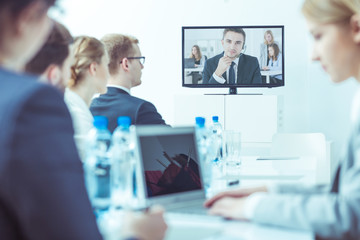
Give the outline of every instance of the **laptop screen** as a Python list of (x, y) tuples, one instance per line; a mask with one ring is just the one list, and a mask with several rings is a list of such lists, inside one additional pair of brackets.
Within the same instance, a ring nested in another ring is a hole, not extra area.
[(163, 196), (199, 190), (203, 188), (201, 179), (199, 161), (196, 146), (193, 128), (182, 128), (186, 131), (181, 131), (181, 128), (175, 129), (177, 128), (164, 127), (166, 128), (159, 128), (164, 131), (157, 132), (154, 128), (152, 133), (147, 133), (138, 135), (138, 144), (144, 179), (147, 196), (146, 197), (150, 198), (158, 196)]
[(195, 68), (195, 59), (193, 58), (185, 58), (185, 63), (184, 61), (185, 65), (185, 68)]

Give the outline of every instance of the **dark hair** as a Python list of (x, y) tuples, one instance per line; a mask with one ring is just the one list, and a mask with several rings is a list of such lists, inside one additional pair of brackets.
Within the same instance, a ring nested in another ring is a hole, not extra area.
[(43, 10), (46, 10), (55, 4), (57, 0), (0, 0), (0, 9), (4, 9), (6, 8), (13, 16), (17, 16), (20, 12), (30, 5), (31, 3), (39, 1), (43, 2), (45, 5), (45, 9)]
[(223, 40), (227, 32), (234, 32), (242, 34), (244, 37), (244, 41), (243, 45), (244, 47), (246, 36), (245, 31), (241, 28), (225, 28), (223, 32)]
[(118, 72), (119, 68), (119, 64), (122, 59), (127, 57), (131, 57), (134, 53), (134, 48), (133, 44), (137, 44), (139, 43), (138, 39), (134, 38), (135, 37), (119, 34), (107, 34), (100, 40), (104, 43), (109, 56), (110, 61), (109, 66), (109, 71), (111, 75), (115, 74)]
[(274, 62), (275, 61), (276, 61), (278, 56), (280, 52), (280, 50), (277, 44), (275, 43), (268, 45), (268, 50), (271, 46), (274, 50), (274, 56), (271, 57), (269, 54), (269, 59), (272, 58)]
[(66, 27), (59, 23), (55, 22), (54, 26), (47, 40), (44, 45), (31, 61), (26, 65), (25, 70), (27, 72), (39, 75), (43, 73), (51, 63), (60, 66), (62, 66), (65, 60), (69, 54), (69, 45), (74, 41), (70, 33), (66, 28)]

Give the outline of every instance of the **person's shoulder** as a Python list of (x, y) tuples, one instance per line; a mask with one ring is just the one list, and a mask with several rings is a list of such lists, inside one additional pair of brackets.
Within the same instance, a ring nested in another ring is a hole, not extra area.
[(207, 61), (212, 60), (218, 60), (225, 54), (223, 52), (219, 54), (212, 57), (207, 60)]
[(130, 95), (129, 96), (129, 101), (130, 101), (135, 104), (138, 105), (140, 105), (146, 103), (151, 103), (146, 100), (138, 97), (137, 97)]
[[(41, 95), (38, 93), (47, 93), (47, 98), (61, 98), (61, 94), (58, 90), (51, 86), (43, 83), (38, 82), (36, 77), (28, 75), (9, 72), (2, 69), (0, 71), (0, 98), (2, 103), (14, 105), (15, 104), (19, 104), (27, 102), (31, 98)], [(47, 102), (50, 99), (46, 99)]]
[(252, 56), (244, 54), (242, 54), (242, 56), (245, 60), (250, 61), (257, 61), (257, 57)]

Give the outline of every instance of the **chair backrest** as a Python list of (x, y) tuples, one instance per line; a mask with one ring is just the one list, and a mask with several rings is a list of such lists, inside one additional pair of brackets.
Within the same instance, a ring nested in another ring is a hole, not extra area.
[(327, 162), (326, 151), (326, 140), (324, 134), (320, 133), (278, 133), (274, 135), (272, 141), (271, 153), (273, 156), (286, 157), (315, 157), (316, 162), (304, 162), (301, 166), (297, 165), (296, 167), (305, 170), (315, 171), (315, 179), (317, 183), (329, 183), (330, 179), (330, 163)]

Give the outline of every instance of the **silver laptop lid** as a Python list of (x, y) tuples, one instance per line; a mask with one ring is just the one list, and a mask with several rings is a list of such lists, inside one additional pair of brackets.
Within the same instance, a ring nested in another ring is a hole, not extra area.
[(137, 152), (138, 161), (137, 168), (137, 177), (138, 195), (144, 199), (144, 205), (148, 206), (154, 204), (168, 205), (173, 203), (205, 199), (205, 193), (202, 182), (198, 151), (194, 127), (171, 127), (159, 125), (136, 126)]

